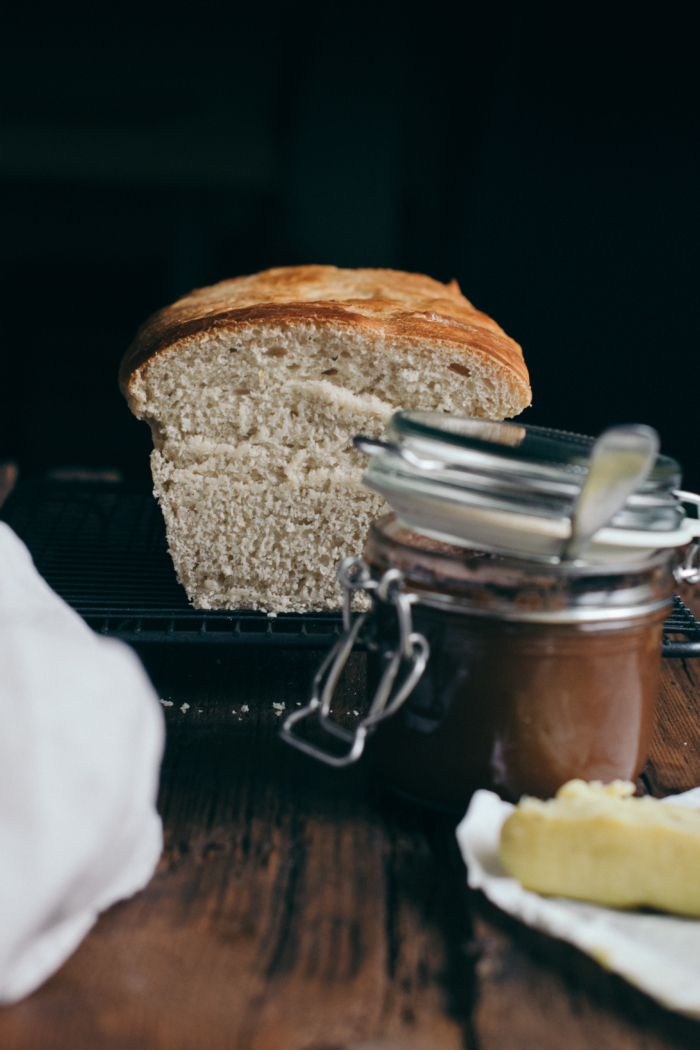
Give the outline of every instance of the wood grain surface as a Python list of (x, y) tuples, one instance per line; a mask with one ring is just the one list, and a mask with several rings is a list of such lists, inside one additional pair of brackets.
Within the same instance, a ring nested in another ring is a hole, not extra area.
[[(191, 1050), (400, 1050), (653, 1050), (700, 1047), (700, 1024), (669, 1013), (571, 947), (522, 926), (467, 889), (465, 871), (454, 840), (455, 819), (393, 798), (363, 767), (341, 772), (327, 769), (279, 743), (277, 703), (289, 710), (304, 700), (319, 654), (310, 652), (163, 647), (141, 652), (166, 707), (169, 730), (160, 801), (167, 843), (158, 872), (145, 891), (108, 911), (76, 952), (52, 979), (24, 1002), (0, 1010), (0, 1048), (53, 1050)], [(700, 661), (664, 661), (657, 731), (643, 782), (660, 795), (700, 784)], [(364, 701), (364, 667), (355, 656), (333, 711), (340, 719)]]

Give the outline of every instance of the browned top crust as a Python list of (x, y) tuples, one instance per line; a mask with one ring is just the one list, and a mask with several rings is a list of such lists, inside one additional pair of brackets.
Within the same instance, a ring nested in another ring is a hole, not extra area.
[(385, 269), (341, 269), (331, 266), (312, 265), (271, 269), (258, 274), (229, 280), (193, 292), (151, 316), (140, 329), (121, 363), (119, 378), (122, 391), (126, 396), (132, 377), (143, 364), (180, 341), (214, 328), (234, 331), (241, 326), (264, 323), (282, 324), (299, 321), (317, 326), (346, 324), (386, 338), (397, 337), (434, 347), (443, 346), (452, 354), (478, 351), (498, 362), (512, 377), (513, 383), (530, 401), (529, 378), (520, 347), (488, 316), (476, 310), (461, 292), (455, 279), (448, 286), (426, 276)]

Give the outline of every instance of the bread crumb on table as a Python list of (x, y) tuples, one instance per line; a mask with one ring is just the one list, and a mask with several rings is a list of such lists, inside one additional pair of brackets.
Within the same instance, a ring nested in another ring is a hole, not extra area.
[(182, 704), (180, 708), (181, 712), (185, 713), (190, 707), (190, 705), (186, 702)]

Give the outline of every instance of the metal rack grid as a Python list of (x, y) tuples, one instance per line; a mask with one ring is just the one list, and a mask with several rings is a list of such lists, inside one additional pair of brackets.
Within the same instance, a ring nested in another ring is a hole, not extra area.
[[(26, 543), (42, 576), (97, 632), (133, 643), (199, 643), (325, 648), (333, 644), (343, 629), (340, 613), (279, 614), (273, 618), (255, 611), (204, 611), (192, 609), (182, 586), (178, 583), (167, 547), (163, 518), (147, 483), (65, 482), (38, 480), (21, 483), (6, 502), (0, 515)], [(700, 625), (677, 596), (672, 613), (665, 625), (665, 635), (685, 635), (683, 640), (664, 638), (664, 656), (700, 656)]]
[(97, 632), (133, 643), (219, 643), (320, 648), (332, 645), (343, 629), (340, 613), (280, 614), (274, 618), (257, 611), (203, 611), (192, 609), (183, 587), (178, 583), (167, 547), (163, 517), (148, 484), (29, 481), (20, 483), (1, 510), (0, 515), (26, 543), (42, 576)]
[[(668, 657), (677, 657), (700, 656), (700, 625), (679, 597), (675, 594), (673, 610), (664, 624), (663, 656)], [(681, 640), (674, 639), (667, 636), (681, 634), (686, 637)]]

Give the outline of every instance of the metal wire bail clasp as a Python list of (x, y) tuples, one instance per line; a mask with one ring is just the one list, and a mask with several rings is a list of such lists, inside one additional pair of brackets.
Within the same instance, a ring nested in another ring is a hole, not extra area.
[(676, 567), (674, 571), (674, 575), (678, 583), (684, 583), (695, 584), (700, 582), (700, 544), (696, 541), (689, 546), (684, 560), (682, 565)]
[[(281, 729), (281, 735), (289, 744), (331, 766), (342, 767), (355, 763), (362, 755), (367, 737), (376, 724), (394, 714), (412, 692), (424, 672), (429, 656), (429, 645), (424, 636), (412, 630), (411, 604), (416, 597), (403, 591), (403, 574), (397, 569), (389, 569), (379, 581), (374, 580), (366, 563), (360, 557), (350, 557), (343, 560), (337, 571), (338, 579), (344, 589), (343, 621), (344, 633), (325, 658), (314, 679), (311, 698), (307, 706), (289, 715)], [(367, 612), (352, 617), (352, 595), (354, 591), (363, 591), (373, 594), (376, 600), (393, 604), (397, 615), (399, 630), (398, 646), (390, 653), (368, 713), (351, 732), (329, 718), (334, 690), (363, 625), (371, 614)], [(337, 755), (295, 734), (292, 727), (318, 711), (318, 722), (329, 733), (349, 745), (347, 754)]]
[[(677, 582), (693, 584), (700, 582), (700, 544), (696, 539), (689, 547), (682, 565), (677, 566), (673, 573)], [(696, 509), (696, 516), (700, 519), (700, 495), (682, 490), (675, 490), (674, 495), (679, 498), (681, 502), (693, 505)], [(697, 525), (697, 520), (692, 523)], [(695, 534), (696, 538), (698, 534), (696, 530)]]

